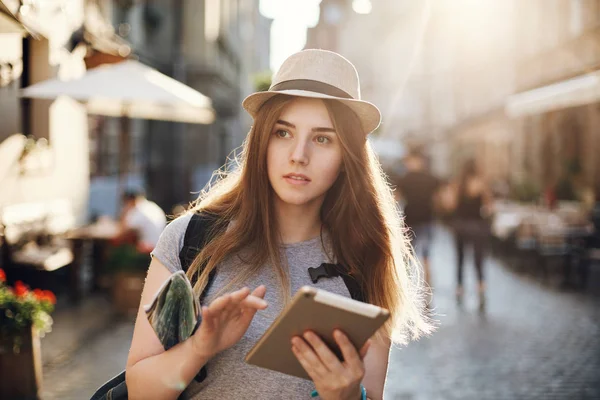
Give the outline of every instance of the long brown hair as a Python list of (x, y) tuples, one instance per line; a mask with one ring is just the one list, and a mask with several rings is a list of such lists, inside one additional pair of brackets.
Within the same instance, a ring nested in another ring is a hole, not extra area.
[[(355, 114), (340, 102), (324, 100), (343, 149), (342, 171), (326, 195), (321, 210), (322, 227), (329, 232), (332, 249), (338, 263), (345, 266), (362, 285), (368, 302), (388, 309), (393, 315), (384, 332), (396, 341), (404, 341), (407, 337), (406, 333), (415, 338), (431, 330), (431, 326), (423, 313), (423, 298), (420, 291), (421, 281), (418, 264), (404, 232), (404, 228), (393, 196), (384, 174)], [(266, 102), (259, 111), (244, 144), (236, 168), (232, 171), (221, 172), (216, 184), (206, 188), (191, 208), (195, 211), (202, 210), (219, 216), (213, 240), (204, 247), (187, 271), (190, 278), (198, 273), (199, 265), (206, 264), (193, 289), (200, 293), (205, 288), (210, 272), (226, 258), (244, 249), (250, 249), (250, 258), (244, 258), (246, 268), (220, 292), (224, 292), (241, 284), (269, 261), (277, 270), (284, 302), (290, 299), (290, 286), (286, 261), (280, 258), (280, 238), (273, 205), (273, 195), (267, 172), (267, 147), (272, 130), (283, 109), (293, 98), (279, 94)]]

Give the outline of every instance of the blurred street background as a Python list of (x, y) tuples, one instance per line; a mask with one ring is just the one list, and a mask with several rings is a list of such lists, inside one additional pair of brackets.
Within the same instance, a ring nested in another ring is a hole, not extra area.
[(430, 337), (393, 350), (385, 396), (392, 399), (600, 399), (600, 156), (600, 0), (0, 0), (0, 288), (46, 289), (56, 300), (52, 330), (40, 339), (32, 336), (17, 357), (0, 335), (0, 399), (15, 381), (28, 393), (5, 398), (88, 399), (97, 387), (124, 368), (147, 261), (135, 257), (151, 250), (151, 241), (137, 244), (136, 253), (114, 252), (131, 239), (119, 234), (128, 216), (142, 201), (168, 219), (187, 206), (242, 143), (252, 121), (240, 104), (250, 92), (269, 89), (271, 76), (287, 56), (306, 47), (337, 51), (354, 63), (360, 74), (362, 97), (380, 107), (384, 122), (368, 137), (396, 193), (432, 290), (429, 310), (439, 329)]

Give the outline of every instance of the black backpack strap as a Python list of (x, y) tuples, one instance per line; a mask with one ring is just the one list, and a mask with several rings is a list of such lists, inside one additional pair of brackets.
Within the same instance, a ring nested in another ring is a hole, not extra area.
[[(218, 216), (204, 212), (194, 213), (191, 218), (185, 233), (183, 246), (179, 254), (182, 269), (185, 273), (189, 268), (196, 257), (206, 244), (210, 241), (213, 234), (215, 225), (218, 219)], [(203, 303), (207, 293), (213, 282), (216, 274), (216, 270), (212, 270), (209, 276), (207, 284), (200, 296), (200, 303)], [(207, 372), (206, 367), (203, 367), (195, 378), (196, 382), (202, 382), (207, 376)], [(193, 286), (207, 264), (203, 264), (198, 270), (196, 274), (192, 277), (191, 282)]]
[(128, 400), (128, 395), (125, 377), (125, 370), (118, 375), (114, 377), (101, 386), (92, 396), (90, 400)]
[(313, 283), (317, 283), (321, 277), (328, 277), (328, 278), (341, 276), (352, 298), (362, 302), (366, 302), (366, 297), (362, 287), (358, 281), (352, 275), (348, 273), (347, 269), (340, 264), (322, 263), (318, 268), (311, 267), (307, 270)]
[(339, 275), (343, 278), (345, 284), (353, 299), (359, 301), (363, 302), (367, 302), (367, 298), (364, 292), (362, 287), (356, 279), (351, 275), (345, 272)]
[(208, 242), (210, 240), (209, 235), (218, 219), (218, 216), (204, 212), (200, 212), (192, 215), (185, 233), (183, 246), (179, 254), (179, 256), (183, 270), (187, 271), (194, 259), (201, 250)]
[[(213, 229), (218, 219), (218, 216), (204, 212), (193, 214), (188, 225), (184, 238), (184, 243), (179, 255), (182, 269), (186, 273), (195, 258), (206, 244), (210, 241), (211, 235), (215, 233)], [(205, 298), (208, 291), (214, 280), (216, 273), (216, 269), (210, 273), (206, 287), (200, 297), (201, 304)], [(193, 286), (206, 265), (202, 265), (198, 270), (191, 280)]]

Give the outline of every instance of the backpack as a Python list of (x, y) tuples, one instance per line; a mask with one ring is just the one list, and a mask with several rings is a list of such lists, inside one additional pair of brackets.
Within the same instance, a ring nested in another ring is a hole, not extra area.
[[(205, 212), (193, 213), (185, 233), (183, 246), (179, 254), (180, 261), (183, 271), (187, 271), (197, 255), (218, 231), (213, 230), (219, 217)], [(339, 264), (324, 263), (315, 268), (311, 267), (307, 270), (311, 279), (314, 284), (322, 277), (334, 277), (341, 276), (353, 299), (365, 302), (366, 298), (360, 284)], [(127, 400), (128, 396), (125, 377), (125, 370), (102, 385), (89, 400)], [(200, 296), (200, 303), (204, 300), (207, 292), (214, 280), (217, 270), (212, 270), (209, 276), (207, 284)], [(194, 379), (198, 382), (202, 382), (207, 376), (207, 370), (205, 365)], [(197, 278), (201, 273), (205, 265), (201, 265), (197, 274), (192, 279), (192, 286)]]

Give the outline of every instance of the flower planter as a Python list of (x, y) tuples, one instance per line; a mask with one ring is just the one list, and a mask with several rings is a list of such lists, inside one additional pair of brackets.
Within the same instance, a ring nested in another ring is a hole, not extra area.
[(40, 337), (35, 329), (32, 327), (23, 332), (21, 336), (21, 344), (16, 348), (13, 337), (0, 337), (0, 399), (39, 399), (39, 393), (41, 393), (42, 377), (42, 368), (40, 344)]
[(124, 271), (114, 274), (113, 281), (112, 300), (115, 311), (120, 315), (129, 316), (135, 316), (139, 307), (146, 274), (145, 272), (126, 272)]

